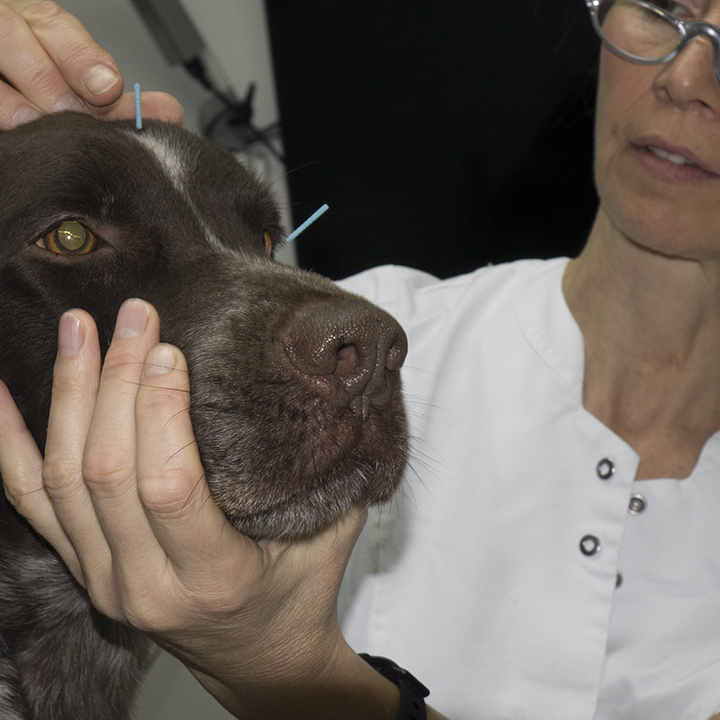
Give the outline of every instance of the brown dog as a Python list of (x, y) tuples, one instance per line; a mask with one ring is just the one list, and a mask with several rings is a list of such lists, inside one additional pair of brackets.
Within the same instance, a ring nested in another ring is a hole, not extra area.
[[(152, 123), (137, 131), (132, 123), (103, 123), (81, 115), (63, 113), (0, 135), (0, 299), (0, 377), (7, 383), (40, 447), (44, 445), (59, 316), (72, 307), (84, 308), (96, 319), (103, 348), (107, 347), (119, 306), (127, 297), (143, 297), (159, 309), (162, 340), (180, 346), (188, 359), (191, 377), (191, 413), (208, 481), (215, 500), (238, 529), (254, 537), (294, 538), (309, 535), (356, 505), (386, 501), (397, 486), (407, 455), (407, 438), (397, 373), (407, 350), (404, 333), (389, 315), (318, 276), (274, 263), (270, 247), (281, 241), (278, 213), (270, 194), (227, 153), (175, 127)], [(125, 717), (142, 666), (145, 642), (137, 633), (99, 616), (55, 555), (1, 498), (0, 503), (0, 719), (5, 720), (119, 720)]]

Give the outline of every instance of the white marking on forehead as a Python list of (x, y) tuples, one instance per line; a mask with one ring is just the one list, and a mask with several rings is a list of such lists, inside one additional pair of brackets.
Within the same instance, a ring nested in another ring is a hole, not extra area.
[(196, 207), (190, 194), (187, 189), (185, 182), (188, 164), (195, 161), (195, 157), (188, 154), (184, 157), (178, 152), (178, 148), (172, 147), (169, 143), (158, 137), (146, 132), (141, 134), (129, 131), (125, 132), (148, 150), (158, 162), (164, 174), (181, 195), (201, 226), (208, 241), (216, 248), (226, 252), (230, 249), (220, 241), (207, 225)]
[(147, 134), (128, 133), (152, 153), (159, 162), (165, 174), (175, 187), (179, 191), (185, 196), (186, 190), (183, 184), (183, 180), (185, 175), (185, 166), (180, 160), (176, 151), (165, 142), (154, 136)]

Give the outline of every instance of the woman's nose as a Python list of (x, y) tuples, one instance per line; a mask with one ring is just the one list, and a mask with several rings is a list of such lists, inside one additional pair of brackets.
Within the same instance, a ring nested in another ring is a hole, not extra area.
[(681, 107), (687, 107), (695, 104), (706, 107), (720, 116), (720, 82), (716, 74), (715, 65), (719, 49), (707, 35), (698, 35), (690, 40), (677, 56), (663, 67), (656, 79), (656, 89), (666, 92), (672, 102)]

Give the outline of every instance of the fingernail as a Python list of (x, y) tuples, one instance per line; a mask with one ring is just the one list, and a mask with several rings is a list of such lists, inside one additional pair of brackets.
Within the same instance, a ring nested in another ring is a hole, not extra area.
[(176, 358), (174, 349), (171, 345), (159, 344), (151, 348), (147, 356), (144, 367), (144, 375), (147, 377), (155, 377), (166, 374), (175, 368), (176, 364)]
[(92, 93), (96, 95), (100, 95), (106, 92), (116, 85), (121, 80), (120, 76), (106, 65), (99, 64), (90, 68), (85, 74), (83, 80), (85, 87)]
[(66, 357), (70, 357), (76, 355), (82, 346), (84, 339), (84, 328), (78, 317), (69, 312), (61, 316), (59, 324), (58, 345), (59, 355)]
[(13, 125), (18, 126), (23, 125), (38, 119), (42, 117), (42, 113), (37, 109), (31, 106), (24, 105), (15, 112), (13, 119)]
[(87, 113), (88, 111), (86, 106), (80, 99), (75, 96), (65, 96), (55, 103), (53, 107), (53, 112), (57, 112), (70, 111)]
[(139, 336), (144, 331), (147, 326), (149, 315), (147, 306), (144, 301), (137, 299), (132, 299), (123, 303), (119, 312), (115, 329), (114, 338), (130, 338)]

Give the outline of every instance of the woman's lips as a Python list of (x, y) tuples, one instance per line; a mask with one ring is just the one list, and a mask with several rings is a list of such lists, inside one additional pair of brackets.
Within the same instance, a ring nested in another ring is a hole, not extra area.
[(674, 181), (705, 181), (718, 178), (718, 174), (709, 169), (693, 152), (686, 148), (671, 145), (657, 138), (644, 138), (631, 142), (639, 161), (644, 167), (655, 175)]
[(686, 165), (697, 166), (697, 164), (681, 154), (668, 152), (669, 151), (648, 144), (647, 149), (662, 158), (678, 165)]

